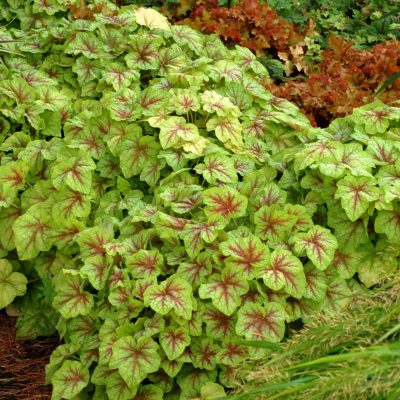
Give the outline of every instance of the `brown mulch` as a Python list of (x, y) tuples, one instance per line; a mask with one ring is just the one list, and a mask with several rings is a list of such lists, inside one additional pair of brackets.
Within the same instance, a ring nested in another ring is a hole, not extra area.
[(45, 367), (49, 360), (49, 356), (59, 343), (58, 337), (40, 338), (33, 340), (16, 340), (15, 335), (15, 326), (16, 318), (9, 317), (0, 311), (0, 400), (49, 400), (51, 397), (51, 386), (44, 386), (45, 376)]

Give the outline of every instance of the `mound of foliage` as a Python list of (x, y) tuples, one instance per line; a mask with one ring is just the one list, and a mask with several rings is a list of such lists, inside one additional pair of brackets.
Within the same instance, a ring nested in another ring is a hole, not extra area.
[[(326, 126), (335, 118), (350, 114), (353, 108), (369, 103), (373, 100), (374, 92), (389, 78), (400, 71), (400, 42), (396, 41), (400, 25), (390, 22), (396, 15), (394, 7), (388, 3), (384, 8), (388, 14), (379, 24), (385, 28), (375, 38), (372, 33), (375, 25), (368, 24), (362, 17), (364, 13), (356, 10), (362, 6), (352, 1), (346, 1), (337, 3), (305, 1), (301, 2), (264, 2), (256, 0), (243, 0), (229, 5), (211, 1), (199, 2), (183, 2), (168, 3), (162, 10), (172, 18), (203, 32), (216, 33), (229, 45), (239, 44), (252, 50), (267, 68), (270, 76), (273, 80), (267, 87), (275, 95), (295, 102), (315, 126)], [(368, 27), (372, 31), (369, 35), (363, 31), (359, 38), (352, 35), (344, 35), (349, 41), (329, 36), (343, 33), (342, 25), (359, 33), (359, 27), (353, 27), (343, 16), (349, 9), (353, 14), (358, 13), (359, 18), (354, 19), (360, 25)], [(393, 100), (400, 98), (400, 84), (398, 80), (381, 99), (388, 104)], [(370, 43), (384, 42), (369, 50), (360, 50), (361, 37), (368, 38)], [(314, 23), (314, 13), (329, 16), (331, 22), (320, 23), (319, 17)], [(378, 13), (382, 4), (368, 4), (368, 8)], [(282, 11), (284, 16), (293, 15), (289, 20), (279, 17), (274, 8)], [(193, 9), (185, 19), (180, 14), (188, 10), (189, 4)], [(300, 13), (293, 10), (304, 10), (305, 16), (301, 17), (301, 21), (295, 19)], [(340, 24), (332, 22), (336, 18), (343, 20)], [(293, 24), (293, 20), (303, 24), (299, 26)], [(336, 25), (337, 29), (332, 29), (330, 23)], [(392, 28), (393, 34), (385, 31)], [(370, 15), (371, 11), (364, 15)]]
[[(267, 69), (269, 77), (265, 77), (266, 87), (275, 95), (296, 103), (314, 126), (326, 127), (332, 120), (350, 114), (354, 108), (373, 101), (376, 91), (392, 77), (400, 73), (400, 42), (390, 41), (377, 45), (370, 50), (360, 50), (359, 42), (349, 41), (330, 36), (335, 30), (316, 24), (310, 16), (306, 27), (303, 23), (300, 27), (278, 16), (277, 12), (265, 2), (256, 0), (228, 2), (204, 1), (175, 1), (153, 3), (169, 18), (204, 32), (217, 33), (228, 45), (239, 44), (252, 50)], [(74, 18), (94, 19), (94, 12), (103, 12), (107, 10), (107, 3), (101, 2), (89, 8), (84, 0), (68, 6)], [(400, 80), (393, 80), (390, 90), (385, 91), (379, 98), (387, 104), (400, 97)], [(311, 2), (307, 1), (301, 8), (307, 16), (320, 11), (319, 7), (334, 7), (324, 2)], [(394, 8), (387, 3), (388, 18), (396, 16)], [(349, 2), (336, 6), (343, 12), (351, 7)], [(124, 2), (148, 6), (146, 1), (128, 1)], [(370, 4), (368, 9), (374, 10), (384, 6)], [(383, 39), (397, 38), (388, 33)], [(273, 3), (277, 9), (286, 5)], [(385, 19), (385, 27), (390, 26), (389, 21)], [(362, 4), (354, 4), (356, 8), (360, 8)], [(125, 4), (119, 0), (118, 5)], [(356, 12), (354, 7), (351, 12)]]
[(351, 398), (355, 400), (372, 399), (383, 400), (400, 398), (400, 371), (398, 367), (400, 362), (400, 322), (399, 318), (400, 302), (400, 282), (397, 276), (382, 287), (371, 292), (360, 292), (349, 307), (339, 314), (327, 316), (322, 315), (310, 322), (309, 326), (296, 334), (272, 353), (268, 362), (260, 365), (257, 371), (251, 374), (253, 386), (258, 382), (258, 387), (241, 395), (229, 397), (235, 400), (250, 398), (254, 395), (263, 395), (273, 399), (295, 398), (300, 400), (307, 399), (318, 400), (322, 398), (337, 399)]
[(370, 288), (398, 268), (400, 216), (400, 109), (377, 102), (356, 110), (350, 118), (335, 121), (326, 130), (313, 128), (296, 106), (269, 93), (263, 86), (266, 69), (246, 47), (226, 48), (217, 36), (206, 36), (185, 26), (170, 26), (158, 12), (129, 6), (117, 8), (113, 3), (91, 4), (92, 19), (74, 19), (64, 2), (11, 1), (0, 10), (0, 18), (9, 25), (0, 32), (2, 40), (10, 40), (0, 66), (1, 159), (0, 172), (0, 306), (19, 309), (18, 336), (36, 337), (57, 331), (64, 342), (52, 355), (47, 370), (47, 382), (53, 384), (53, 399), (185, 399), (200, 395), (204, 400), (226, 388), (234, 388), (246, 372), (244, 361), (265, 357), (265, 349), (247, 347), (244, 340), (281, 341), (292, 321), (308, 321), (316, 311), (333, 312), (347, 305), (359, 283)]

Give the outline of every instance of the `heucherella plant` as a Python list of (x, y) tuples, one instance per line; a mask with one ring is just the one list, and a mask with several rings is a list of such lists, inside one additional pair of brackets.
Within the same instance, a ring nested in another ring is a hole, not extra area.
[(0, 10), (0, 20), (12, 21), (7, 28), (14, 37), (26, 36), (17, 49), (23, 56), (4, 55), (0, 71), (1, 157), (0, 174), (0, 257), (7, 292), (0, 305), (6, 306), (28, 286), (28, 294), (13, 303), (21, 312), (18, 322), (19, 335), (33, 337), (58, 331), (63, 341), (50, 358), (46, 380), (53, 385), (53, 399), (92, 399), (101, 400), (209, 398), (239, 384), (246, 361), (261, 359), (268, 351), (243, 345), (243, 339), (278, 342), (284, 337), (287, 323), (301, 319), (306, 322), (320, 309), (331, 312), (347, 305), (360, 282), (368, 287), (389, 276), (398, 266), (399, 199), (400, 109), (378, 103), (356, 110), (350, 118), (336, 121), (327, 129), (314, 129), (294, 105), (272, 96), (262, 85), (268, 73), (249, 50), (239, 47), (227, 49), (216, 36), (205, 36), (185, 26), (172, 26), (155, 11), (131, 6), (118, 8), (111, 2), (99, 10), (93, 2), (93, 20), (73, 19), (62, 1), (12, 1)]
[(333, 266), (340, 277), (347, 279), (357, 273), (359, 280), (367, 287), (371, 287), (398, 269), (400, 221), (399, 207), (400, 181), (399, 168), (400, 108), (387, 106), (377, 100), (375, 102), (355, 110), (350, 118), (335, 120), (327, 130), (314, 130), (312, 139), (306, 144), (304, 149), (295, 156), (294, 169), (297, 173), (302, 175), (300, 185), (310, 190), (308, 194), (317, 203), (319, 208), (327, 217), (327, 226), (334, 232), (338, 245), (335, 249)]

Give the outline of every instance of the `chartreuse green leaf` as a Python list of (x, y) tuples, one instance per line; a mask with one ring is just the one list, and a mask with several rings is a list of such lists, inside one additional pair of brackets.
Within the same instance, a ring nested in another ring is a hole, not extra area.
[(263, 191), (265, 187), (273, 181), (277, 174), (277, 171), (272, 168), (268, 166), (265, 166), (243, 177), (243, 182), (240, 193), (252, 200), (252, 199)]
[(199, 394), (202, 386), (210, 382), (215, 381), (217, 376), (216, 371), (204, 370), (206, 369), (200, 370), (188, 367), (182, 370), (182, 372), (178, 378), (177, 377), (177, 382), (183, 393), (187, 394), (191, 393), (195, 393)]
[(91, 32), (77, 32), (77, 35), (70, 42), (68, 46), (65, 51), (67, 53), (76, 55), (81, 54), (90, 59), (97, 59), (101, 56), (102, 52), (102, 45), (101, 41), (97, 38), (95, 34)]
[(266, 286), (274, 290), (284, 289), (288, 294), (296, 298), (300, 298), (305, 294), (306, 279), (301, 261), (289, 251), (278, 249), (272, 253), (269, 261), (262, 268), (260, 272)]
[(207, 222), (194, 224), (189, 223), (185, 225), (180, 235), (183, 239), (186, 251), (190, 258), (194, 258), (198, 256), (205, 245), (205, 243), (212, 243), (217, 237), (219, 232), (224, 228), (226, 224), (223, 217), (219, 215), (210, 216)]
[(242, 135), (242, 128), (240, 122), (238, 118), (233, 116), (228, 115), (226, 116), (217, 116), (212, 118), (208, 121), (206, 126), (208, 131), (214, 131), (217, 138), (224, 144), (228, 147), (230, 146), (237, 147), (241, 146), (243, 144)]
[(241, 81), (243, 77), (242, 75), (242, 71), (235, 63), (230, 61), (220, 60), (215, 63), (211, 70), (211, 74), (214, 74), (214, 79), (219, 80), (223, 78), (229, 82), (236, 82)]
[(269, 248), (261, 242), (259, 238), (253, 235), (241, 238), (232, 238), (220, 244), (220, 250), (223, 255), (227, 257), (224, 261), (226, 266), (233, 266), (241, 268), (244, 275), (248, 278), (252, 278), (258, 275), (258, 271), (269, 262)]
[(182, 147), (185, 142), (191, 142), (198, 138), (199, 134), (197, 126), (186, 122), (185, 118), (172, 116), (167, 118), (159, 125), (160, 129), (160, 133), (159, 138), (161, 146), (165, 149), (170, 147), (177, 148)]
[(205, 90), (201, 95), (202, 105), (204, 110), (210, 113), (215, 113), (219, 116), (231, 115), (237, 118), (241, 114), (239, 109), (232, 103), (228, 97), (222, 95), (215, 91), (209, 90)]
[(366, 287), (370, 287), (388, 278), (395, 272), (399, 265), (397, 257), (397, 252), (393, 251), (392, 247), (385, 240), (381, 240), (374, 246), (371, 244), (362, 245), (359, 249), (360, 262), (357, 270), (360, 280)]
[(235, 343), (228, 338), (228, 339), (223, 340), (221, 349), (217, 355), (218, 364), (219, 363), (226, 365), (233, 365), (231, 366), (238, 365), (244, 361), (248, 353), (246, 347), (240, 344)]
[(77, 361), (65, 360), (62, 365), (61, 368), (56, 371), (52, 377), (51, 381), (53, 385), (53, 392), (52, 399), (73, 399), (88, 385), (90, 376), (88, 368), (81, 363)]
[(203, 251), (193, 260), (189, 260), (180, 264), (177, 270), (177, 274), (181, 277), (188, 281), (192, 286), (194, 288), (198, 286), (205, 281), (206, 277), (211, 274), (212, 268), (211, 256)]
[(80, 232), (77, 237), (76, 240), (80, 248), (81, 254), (82, 259), (89, 260), (90, 258), (99, 256), (104, 257), (107, 253), (105, 245), (111, 242), (114, 238), (113, 232), (107, 227), (103, 226), (95, 226), (93, 227), (87, 228)]
[(226, 395), (224, 388), (220, 385), (215, 383), (209, 383), (201, 387), (200, 398), (202, 400), (210, 400), (217, 399)]
[(139, 389), (138, 390), (137, 396), (139, 399), (148, 400), (163, 400), (164, 393), (162, 389), (159, 387), (153, 384), (149, 384), (145, 385), (141, 385)]
[(371, 178), (363, 177), (354, 177), (349, 175), (337, 182), (337, 189), (335, 194), (335, 198), (340, 199), (342, 207), (351, 221), (355, 221), (365, 213), (372, 202), (378, 199), (379, 195), (378, 189), (375, 185), (375, 181)]
[(57, 294), (54, 298), (53, 305), (58, 312), (66, 319), (75, 317), (81, 315), (88, 315), (94, 306), (94, 300), (92, 294), (84, 290), (82, 281), (77, 275), (63, 274), (61, 282), (59, 282)]
[(187, 319), (191, 319), (192, 309), (192, 289), (190, 284), (185, 280), (175, 275), (171, 276), (158, 285), (154, 284), (147, 288), (144, 293), (144, 302), (146, 306), (150, 306), (154, 311), (162, 315), (166, 315), (173, 310), (177, 315)]
[(51, 219), (44, 203), (40, 204), (40, 203), (33, 206), (24, 214), (17, 218), (13, 225), (13, 229), (15, 237), (15, 244), (20, 259), (23, 260), (35, 258), (41, 251), (48, 251), (51, 247), (51, 242), (49, 239), (49, 235), (51, 231)]
[(157, 54), (158, 49), (162, 43), (162, 38), (148, 34), (143, 34), (139, 35), (135, 35), (130, 41), (130, 52), (126, 55), (125, 60), (128, 67), (134, 69), (150, 70), (157, 69), (159, 65)]
[(98, 255), (89, 258), (84, 264), (80, 270), (81, 274), (88, 279), (92, 286), (97, 290), (103, 289), (107, 282), (111, 268), (111, 263), (109, 259), (100, 255)]
[(185, 349), (190, 343), (190, 337), (187, 331), (184, 327), (168, 327), (163, 330), (160, 334), (159, 338), (161, 346), (165, 352), (169, 360), (173, 360), (179, 357), (183, 353)]
[(24, 79), (20, 78), (15, 78), (12, 80), (2, 80), (0, 87), (0, 93), (1, 93), (14, 101), (18, 104), (28, 103), (34, 100), (34, 92), (30, 90), (30, 87)]
[(160, 268), (163, 266), (163, 258), (158, 250), (147, 250), (141, 249), (136, 253), (130, 256), (125, 259), (126, 265), (129, 270), (134, 278), (144, 278), (154, 276), (154, 277), (158, 276), (161, 272)]
[(124, 64), (118, 62), (107, 64), (105, 69), (102, 73), (102, 79), (107, 83), (113, 86), (114, 90), (119, 91), (130, 86), (134, 82), (138, 81), (140, 77), (139, 71), (127, 68)]
[(278, 184), (272, 183), (267, 183), (264, 187), (259, 189), (257, 194), (254, 198), (250, 199), (250, 204), (254, 205), (255, 210), (259, 210), (259, 208), (265, 205), (267, 206), (271, 206), (275, 204), (283, 204), (286, 202), (287, 194), (286, 192), (279, 188)]
[(54, 203), (52, 211), (54, 216), (57, 217), (69, 218), (72, 217), (83, 218), (87, 217), (90, 213), (91, 209), (91, 201), (92, 197), (90, 194), (86, 194), (66, 188), (62, 188), (60, 191), (53, 193)]
[(52, 182), (56, 189), (60, 190), (66, 187), (81, 193), (88, 194), (90, 190), (92, 181), (92, 172), (95, 168), (95, 163), (85, 152), (77, 152), (70, 150), (59, 154), (52, 170)]
[(241, 307), (238, 312), (238, 319), (236, 325), (236, 331), (238, 335), (242, 335), (249, 340), (264, 340), (274, 342), (278, 342), (283, 338), (285, 330), (285, 323), (286, 313), (282, 305), (271, 301), (263, 306), (256, 303), (248, 303)]
[(238, 218), (244, 216), (246, 211), (248, 200), (235, 189), (228, 186), (216, 187), (204, 190), (203, 193), (203, 201), (206, 206), (204, 211), (207, 217), (221, 217), (228, 221), (231, 219)]
[(219, 345), (209, 338), (199, 337), (201, 338), (194, 338), (191, 345), (191, 352), (193, 355), (193, 366), (197, 368), (211, 371), (215, 369), (216, 365), (216, 355), (220, 349)]
[(182, 114), (186, 114), (190, 111), (198, 111), (200, 107), (200, 103), (198, 94), (195, 89), (190, 88), (186, 89), (177, 88), (174, 93), (174, 102), (176, 102), (176, 113), (180, 115)]
[(349, 220), (344, 210), (340, 206), (331, 205), (328, 211), (328, 226), (333, 228), (337, 240), (340, 248), (345, 248), (354, 249), (363, 244), (368, 243), (369, 239), (367, 230), (368, 218), (367, 216), (360, 218), (353, 222)]
[(166, 359), (162, 361), (161, 366), (163, 370), (169, 377), (174, 378), (178, 375), (182, 368), (184, 362), (180, 361)]
[(204, 163), (199, 164), (195, 167), (195, 171), (203, 176), (206, 181), (212, 184), (216, 183), (217, 181), (225, 183), (231, 183), (237, 180), (237, 175), (234, 163), (232, 159), (220, 154), (216, 154), (204, 157)]
[(0, 183), (5, 191), (9, 190), (9, 191), (13, 190), (17, 191), (23, 188), (25, 184), (25, 179), (29, 170), (29, 166), (23, 161), (19, 160), (20, 161), (12, 161), (4, 165), (0, 166)]
[(303, 297), (312, 300), (317, 301), (321, 301), (325, 296), (328, 284), (327, 279), (324, 272), (314, 267), (314, 265), (309, 261), (304, 267), (305, 281), (305, 289)]
[(284, 209), (289, 215), (296, 217), (296, 221), (292, 229), (292, 232), (301, 231), (306, 231), (313, 226), (313, 222), (311, 217), (311, 213), (308, 211), (306, 207), (301, 205), (285, 204)]
[(21, 214), (21, 210), (18, 205), (14, 205), (8, 208), (0, 208), (0, 247), (6, 251), (10, 251), (15, 249), (15, 236), (12, 228), (14, 223)]
[(327, 290), (326, 295), (322, 304), (322, 308), (327, 312), (337, 312), (341, 309), (347, 306), (350, 302), (352, 298), (352, 293), (347, 284), (346, 280), (337, 279), (333, 279), (329, 284)]
[(12, 303), (15, 297), (24, 295), (26, 292), (28, 280), (27, 280), (26, 276), (18, 272), (13, 272), (12, 264), (6, 259), (0, 259), (0, 309), (5, 307)]
[(126, 136), (122, 141), (120, 146), (121, 150), (119, 155), (120, 159), (120, 164), (122, 172), (125, 178), (129, 178), (133, 176), (138, 175), (143, 172), (144, 168), (152, 162), (156, 160), (156, 157), (159, 151), (160, 147), (153, 137), (149, 136), (143, 136), (139, 133), (133, 133)]
[(71, 356), (76, 351), (79, 346), (75, 344), (69, 343), (64, 343), (57, 347), (50, 356), (50, 362), (46, 366), (46, 384), (49, 384), (54, 373), (59, 369), (63, 362)]
[(180, 232), (184, 229), (188, 222), (188, 220), (182, 218), (174, 217), (162, 212), (158, 212), (153, 216), (152, 221), (156, 229), (160, 236), (160, 237), (168, 239), (177, 237)]
[(275, 205), (270, 206), (263, 206), (254, 214), (254, 221), (256, 225), (256, 230), (255, 232), (257, 236), (264, 240), (268, 240), (274, 242), (280, 241), (285, 239), (291, 231), (296, 222), (296, 217), (286, 211)]
[(306, 255), (318, 269), (323, 270), (331, 263), (334, 257), (335, 250), (338, 246), (336, 239), (329, 230), (317, 225), (310, 229), (305, 233), (298, 233), (293, 236), (295, 251), (300, 255)]
[(199, 288), (199, 294), (200, 298), (211, 298), (214, 306), (224, 314), (229, 316), (237, 309), (241, 302), (241, 295), (245, 294), (250, 289), (247, 281), (243, 276), (241, 267), (230, 266), (223, 269), (220, 274), (213, 274), (208, 280), (209, 283), (202, 284)]
[(347, 173), (357, 176), (371, 176), (371, 172), (375, 165), (375, 162), (372, 156), (368, 153), (364, 151), (361, 144), (355, 143), (343, 144), (338, 142), (335, 146), (336, 147), (332, 153), (330, 153), (318, 163), (321, 173), (336, 179), (341, 177)]
[(206, 325), (206, 330), (207, 336), (211, 337), (215, 339), (222, 339), (234, 335), (235, 331), (235, 317), (227, 315), (218, 310), (212, 305), (208, 304), (205, 309), (202, 313), (202, 318)]
[(131, 390), (136, 390), (141, 382), (151, 373), (157, 371), (160, 365), (160, 358), (157, 352), (159, 346), (153, 339), (144, 337), (139, 338), (136, 340), (130, 336), (126, 336), (116, 341), (112, 348), (112, 355), (110, 361), (110, 367), (118, 370), (125, 382)]
[(394, 210), (388, 211), (378, 211), (377, 216), (375, 220), (375, 231), (378, 233), (382, 233), (386, 235), (391, 242), (398, 243), (400, 240), (400, 208), (398, 205)]
[[(107, 377), (106, 382), (106, 390), (108, 398), (118, 400), (128, 400), (133, 398), (137, 392), (137, 388), (131, 389), (118, 372), (114, 372), (107, 367), (106, 371), (109, 376)], [(96, 385), (101, 383), (94, 382)], [(111, 375), (110, 372), (111, 371)]]
[(391, 108), (385, 105), (379, 100), (376, 100), (372, 103), (354, 110), (352, 116), (353, 121), (358, 125), (362, 125), (367, 134), (371, 135), (380, 134), (384, 133), (389, 127), (389, 120), (391, 116)]
[(359, 268), (361, 263), (361, 256), (359, 252), (355, 250), (345, 249), (337, 249), (335, 252), (334, 258), (332, 263), (332, 267), (337, 273), (341, 277), (345, 279), (351, 278)]
[(385, 139), (378, 137), (372, 137), (368, 142), (367, 152), (372, 155), (374, 159), (376, 164), (381, 165), (387, 165), (394, 164), (397, 160), (399, 155), (396, 149), (396, 142)]

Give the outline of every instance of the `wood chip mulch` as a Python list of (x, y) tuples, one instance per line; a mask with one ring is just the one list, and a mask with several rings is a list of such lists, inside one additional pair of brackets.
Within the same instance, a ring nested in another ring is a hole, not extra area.
[(58, 337), (40, 338), (33, 340), (17, 340), (15, 336), (15, 325), (16, 319), (9, 317), (0, 311), (0, 400), (49, 400), (51, 397), (51, 386), (44, 386), (45, 376), (45, 367), (49, 360), (49, 356), (59, 343)]

